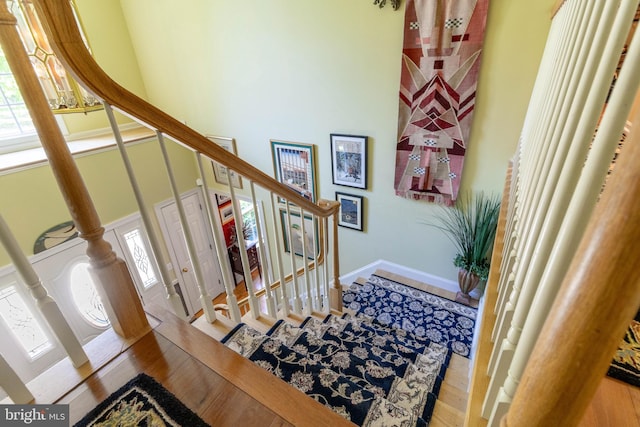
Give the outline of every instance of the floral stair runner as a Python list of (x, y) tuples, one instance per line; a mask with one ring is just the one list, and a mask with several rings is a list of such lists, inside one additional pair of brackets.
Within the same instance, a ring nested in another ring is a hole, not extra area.
[(367, 426), (427, 426), (431, 417), (437, 396), (451, 353), (446, 347), (402, 332), (396, 334), (391, 327), (377, 328), (373, 323), (362, 325), (360, 319), (351, 317), (339, 318), (330, 314), (323, 320), (311, 317), (306, 318), (298, 328), (280, 319), (265, 335), (244, 324), (237, 325), (222, 341), (227, 346), (358, 425)]
[(377, 329), (388, 327), (393, 328), (395, 334), (411, 334), (415, 342), (428, 341), (441, 344), (462, 356), (469, 358), (477, 313), (477, 309), (416, 289), (377, 275), (372, 275), (364, 285), (353, 284), (343, 294), (344, 307), (356, 312), (362, 328), (374, 325)]

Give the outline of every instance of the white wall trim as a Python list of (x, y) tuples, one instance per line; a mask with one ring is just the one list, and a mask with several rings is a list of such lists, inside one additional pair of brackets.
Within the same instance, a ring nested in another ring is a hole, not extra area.
[(411, 279), (438, 287), (454, 292), (460, 291), (457, 282), (404, 266), (385, 260), (378, 260), (361, 268), (341, 276), (340, 280), (342, 284), (351, 284), (359, 277), (367, 278), (378, 269), (385, 270)]

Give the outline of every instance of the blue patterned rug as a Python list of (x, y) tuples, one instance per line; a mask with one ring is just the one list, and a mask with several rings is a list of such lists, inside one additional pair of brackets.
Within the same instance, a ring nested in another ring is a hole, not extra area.
[(459, 355), (469, 358), (473, 336), (477, 309), (407, 286), (373, 274), (364, 285), (353, 284), (343, 294), (344, 307), (357, 312), (357, 317), (364, 319), (362, 325), (375, 325), (379, 327), (389, 327), (412, 334), (416, 340), (423, 339), (446, 346)]
[(323, 320), (311, 317), (306, 318), (298, 328), (280, 319), (265, 335), (244, 324), (237, 325), (222, 341), (227, 346), (359, 426), (426, 426), (431, 418), (439, 390), (451, 353), (447, 348), (431, 341), (414, 337), (410, 334), (395, 335), (390, 331), (369, 326), (360, 326), (360, 319), (340, 318), (330, 315)]
[(140, 374), (116, 391), (79, 421), (73, 427), (98, 426), (180, 426), (207, 427), (208, 425), (174, 396), (152, 378), (144, 374)]

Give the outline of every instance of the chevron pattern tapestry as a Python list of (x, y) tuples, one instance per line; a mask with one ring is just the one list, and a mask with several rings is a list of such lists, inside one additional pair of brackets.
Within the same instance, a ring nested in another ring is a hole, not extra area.
[(396, 158), (395, 189), (397, 195), (405, 198), (428, 201), (451, 206), (457, 198), (475, 103), (476, 87), (489, 0), (407, 0), (406, 7), (399, 107), (398, 141)]

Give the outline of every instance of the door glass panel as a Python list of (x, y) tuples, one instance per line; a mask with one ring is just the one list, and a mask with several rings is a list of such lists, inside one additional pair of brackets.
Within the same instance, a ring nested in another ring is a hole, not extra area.
[(10, 286), (0, 290), (0, 314), (9, 327), (32, 360), (44, 353), (53, 346), (44, 331), (23, 299), (14, 286)]
[(100, 297), (97, 292), (92, 278), (88, 270), (89, 264), (85, 262), (80, 262), (73, 267), (70, 274), (71, 282), (71, 291), (74, 302), (84, 319), (92, 325), (98, 328), (104, 328), (109, 327), (110, 323), (103, 306)]
[(145, 246), (138, 228), (133, 230), (124, 234), (128, 249), (134, 261), (136, 269), (145, 289), (146, 289), (157, 283), (157, 279), (153, 269)]

